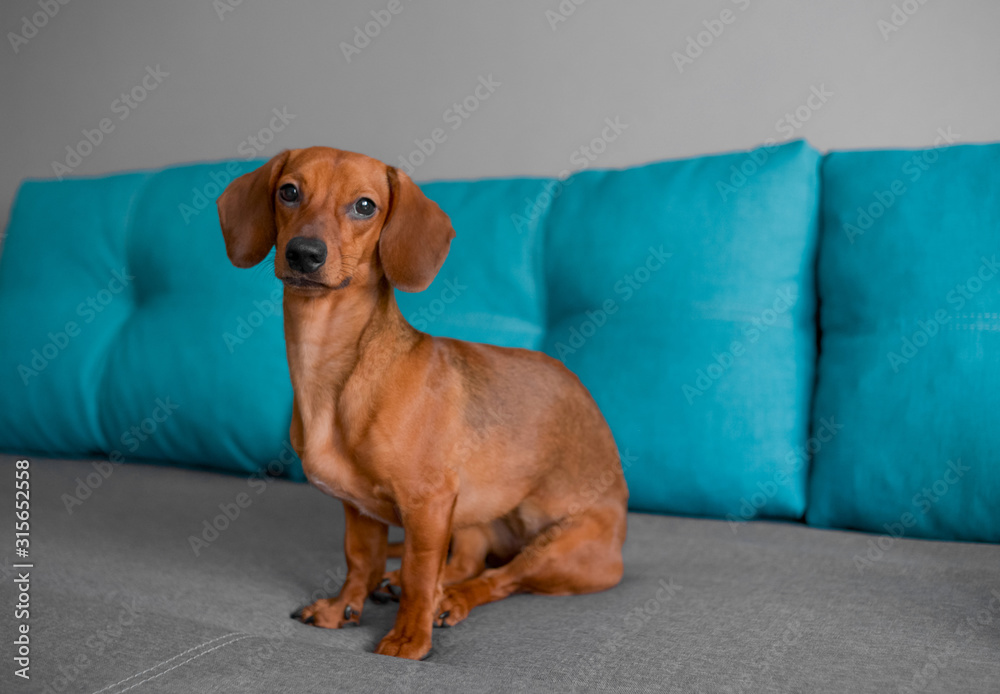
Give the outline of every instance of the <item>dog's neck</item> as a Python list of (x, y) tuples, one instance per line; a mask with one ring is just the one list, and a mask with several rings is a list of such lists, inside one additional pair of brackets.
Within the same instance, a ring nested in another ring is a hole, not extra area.
[[(403, 317), (395, 300), (393, 290), (384, 277), (375, 288), (351, 287), (312, 297), (286, 291), (284, 297), (284, 325), (290, 373), (297, 405), (305, 421), (323, 413), (338, 402), (349, 383), (361, 383), (373, 388), (379, 384), (382, 371), (398, 356), (411, 348), (421, 335)], [(351, 379), (356, 374), (365, 378)]]

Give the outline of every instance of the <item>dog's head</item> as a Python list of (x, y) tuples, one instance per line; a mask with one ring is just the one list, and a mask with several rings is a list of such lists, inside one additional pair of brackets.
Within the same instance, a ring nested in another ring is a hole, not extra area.
[(347, 288), (377, 285), (383, 277), (400, 290), (414, 292), (428, 288), (444, 261), (455, 233), (447, 215), (423, 193), (405, 173), (364, 155), (322, 147), (283, 151), (261, 167), (234, 180), (218, 199), (217, 204), (228, 256), (236, 267), (250, 267), (259, 263), (276, 247), (275, 273), (288, 290), (313, 296)]

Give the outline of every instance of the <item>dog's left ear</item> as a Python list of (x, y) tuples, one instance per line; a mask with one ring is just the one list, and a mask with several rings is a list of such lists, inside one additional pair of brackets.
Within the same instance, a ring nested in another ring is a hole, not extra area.
[(274, 187), (290, 155), (290, 150), (285, 150), (254, 171), (243, 175), (231, 182), (217, 200), (218, 213), (229, 259), (235, 267), (248, 268), (260, 263), (268, 254), (275, 244), (277, 233), (274, 216)]
[(428, 288), (443, 264), (455, 233), (449, 218), (436, 203), (427, 198), (407, 174), (392, 167), (386, 167), (390, 193), (390, 205), (379, 241), (378, 251), (383, 270), (393, 286), (405, 292), (418, 292)]

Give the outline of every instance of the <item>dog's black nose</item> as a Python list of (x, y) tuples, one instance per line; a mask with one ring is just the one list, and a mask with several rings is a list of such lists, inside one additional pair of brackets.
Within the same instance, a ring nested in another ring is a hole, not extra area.
[(305, 274), (314, 272), (324, 264), (327, 256), (327, 246), (321, 239), (302, 237), (295, 237), (287, 243), (285, 256), (289, 267), (294, 271)]

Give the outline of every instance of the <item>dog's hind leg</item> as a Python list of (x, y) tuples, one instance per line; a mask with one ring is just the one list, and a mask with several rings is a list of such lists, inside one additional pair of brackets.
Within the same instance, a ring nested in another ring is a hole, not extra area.
[(442, 585), (447, 586), (475, 577), (485, 569), (487, 555), (490, 550), (491, 542), (489, 530), (482, 526), (470, 526), (453, 531), (451, 554), (442, 577)]
[(500, 568), (487, 569), (475, 577), (445, 588), (435, 621), (435, 626), (452, 626), (464, 620), (474, 607), (496, 601), (515, 593), (524, 592), (551, 595), (565, 595), (595, 592), (611, 588), (621, 580), (623, 569), (621, 548), (625, 538), (626, 520), (623, 508), (609, 504), (588, 509), (578, 515), (564, 518), (547, 526), (508, 563)]

